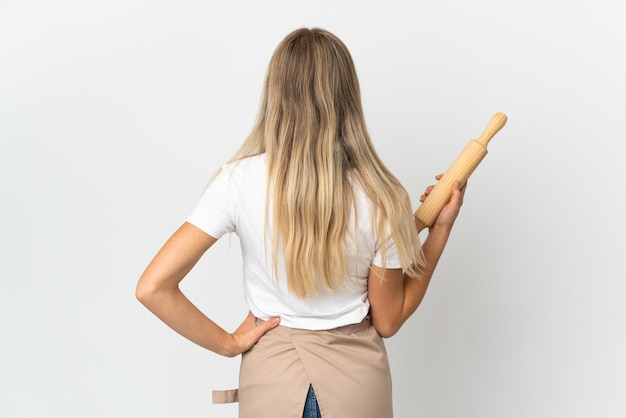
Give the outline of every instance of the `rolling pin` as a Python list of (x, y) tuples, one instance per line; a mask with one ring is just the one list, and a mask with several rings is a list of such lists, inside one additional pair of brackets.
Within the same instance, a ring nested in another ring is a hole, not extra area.
[(448, 202), (451, 196), (452, 186), (457, 180), (462, 187), (487, 153), (487, 144), (493, 137), (506, 123), (508, 117), (503, 113), (499, 112), (494, 115), (481, 135), (476, 139), (470, 141), (441, 178), (426, 198), (414, 213), (416, 227), (419, 232), (425, 228), (433, 225), (442, 209)]

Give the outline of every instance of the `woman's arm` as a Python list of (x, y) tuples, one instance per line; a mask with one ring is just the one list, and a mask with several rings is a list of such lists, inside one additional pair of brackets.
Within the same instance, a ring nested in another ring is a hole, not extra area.
[(140, 278), (136, 288), (136, 295), (139, 301), (171, 328), (189, 340), (209, 350), (228, 357), (233, 357), (251, 348), (264, 333), (278, 325), (278, 318), (274, 318), (256, 327), (256, 318), (250, 313), (234, 333), (228, 333), (211, 320), (186, 298), (179, 288), (179, 284), (200, 258), (217, 240), (190, 223), (184, 223), (170, 238), (156, 255)]
[[(412, 278), (404, 275), (402, 269), (386, 269), (372, 265), (368, 283), (368, 297), (370, 304), (373, 325), (382, 337), (389, 337), (394, 335), (419, 306), (425, 294), (431, 278), (449, 237), (452, 227), (462, 205), (466, 186), (462, 188), (455, 182), (449, 203), (442, 209), (435, 223), (430, 229), (427, 237), (422, 247), (427, 264), (421, 269), (418, 277)], [(421, 201), (433, 189), (431, 185), (422, 197)]]

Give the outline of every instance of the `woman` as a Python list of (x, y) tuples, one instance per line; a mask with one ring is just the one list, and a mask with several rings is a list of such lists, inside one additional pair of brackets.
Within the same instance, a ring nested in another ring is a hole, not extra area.
[[(382, 338), (393, 336), (421, 302), (463, 201), (464, 190), (454, 185), (450, 202), (444, 207), (422, 247), (418, 239), (408, 194), (377, 156), (366, 129), (355, 67), (347, 48), (337, 37), (321, 29), (298, 29), (287, 36), (274, 51), (267, 73), (258, 120), (239, 151), (215, 176), (187, 221), (173, 234), (146, 269), (137, 286), (137, 298), (170, 327), (193, 342), (216, 353), (230, 357), (242, 354), (239, 397), (241, 417), (297, 417), (302, 416), (383, 418), (392, 416), (391, 385), (388, 362)], [(215, 241), (230, 232), (237, 232), (242, 246), (245, 298), (251, 311), (237, 330), (229, 334), (203, 314), (181, 292), (178, 284)]]

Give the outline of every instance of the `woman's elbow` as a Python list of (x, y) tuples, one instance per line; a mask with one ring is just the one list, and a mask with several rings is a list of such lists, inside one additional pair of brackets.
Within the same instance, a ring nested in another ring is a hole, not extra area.
[(149, 304), (151, 300), (153, 300), (157, 292), (156, 287), (143, 275), (139, 280), (136, 286), (135, 291), (135, 296), (138, 301), (145, 305)]
[(396, 334), (401, 327), (401, 323), (394, 321), (389, 321), (373, 320), (373, 325), (379, 335), (383, 338), (389, 338)]
[(149, 299), (150, 292), (147, 290), (145, 285), (144, 285), (140, 282), (138, 282), (136, 287), (135, 290), (135, 296), (137, 300), (143, 304)]

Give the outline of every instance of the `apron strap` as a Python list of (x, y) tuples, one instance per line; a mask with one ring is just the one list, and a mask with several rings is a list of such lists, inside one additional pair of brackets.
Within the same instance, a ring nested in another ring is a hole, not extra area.
[(212, 403), (217, 404), (236, 403), (239, 401), (238, 396), (238, 389), (232, 389), (230, 390), (214, 390), (212, 393)]

